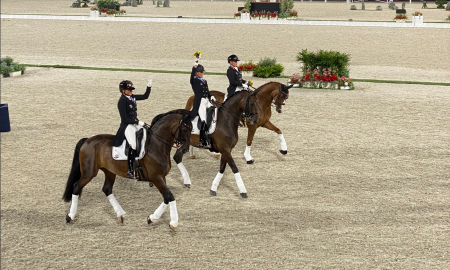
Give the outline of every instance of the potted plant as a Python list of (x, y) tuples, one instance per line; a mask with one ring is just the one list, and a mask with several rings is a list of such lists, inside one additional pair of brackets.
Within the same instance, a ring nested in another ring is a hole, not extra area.
[(82, 0), (83, 3), (85, 3), (81, 6), (84, 7), (88, 7), (88, 5), (90, 2), (90, 0)]
[(265, 10), (263, 10), (259, 12), (259, 16), (260, 20), (264, 20), (267, 19), (267, 14)]
[(116, 10), (114, 9), (108, 9), (106, 12), (107, 16), (110, 17), (115, 17), (116, 13)]
[(353, 90), (354, 88), (353, 82), (348, 77), (342, 76), (339, 80), (339, 85), (340, 89), (345, 90)]
[(250, 16), (252, 20), (259, 20), (260, 19), (259, 16), (260, 16), (259, 13), (258, 13), (255, 11), (252, 12)]
[(279, 77), (284, 70), (284, 67), (280, 64), (276, 63), (276, 59), (266, 58), (264, 58), (259, 61), (257, 65), (258, 66), (253, 69), (253, 76), (258, 77), (268, 78), (269, 77)]
[(253, 76), (253, 70), (258, 67), (258, 65), (253, 63), (251, 60), (249, 62), (240, 64), (238, 67), (239, 71), (241, 72), (243, 76)]
[(298, 18), (298, 12), (294, 10), (291, 10), (289, 13), (289, 18), (287, 19), (294, 19)]
[(394, 19), (396, 22), (405, 22), (407, 18), (408, 17), (404, 14), (397, 14)]
[(295, 74), (291, 75), (287, 82), (287, 84), (288, 86), (293, 85), (293, 87), (300, 87), (300, 83), (301, 77), (299, 73), (293, 73)]
[(245, 8), (241, 10), (241, 20), (250, 20), (250, 14), (248, 9)]
[(241, 14), (242, 13), (238, 12), (234, 14), (234, 18), (236, 19), (240, 19), (241, 18)]
[(97, 17), (99, 16), (99, 12), (97, 6), (93, 6), (89, 9), (91, 9), (90, 12), (90, 16), (93, 17)]
[(26, 68), (24, 65), (17, 63), (19, 62), (14, 62), (13, 58), (6, 56), (8, 57), (1, 58), (1, 74), (5, 77), (15, 76), (19, 76), (25, 73)]
[(420, 11), (416, 11), (411, 15), (413, 16), (413, 20), (411, 21), (415, 24), (418, 24), (423, 23), (423, 15)]

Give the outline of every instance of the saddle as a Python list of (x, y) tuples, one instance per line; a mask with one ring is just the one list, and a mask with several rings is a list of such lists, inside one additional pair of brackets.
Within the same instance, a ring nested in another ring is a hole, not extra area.
[[(207, 108), (206, 113), (206, 126), (208, 134), (212, 134), (215, 130), (217, 119), (218, 111), (216, 111), (219, 109), (213, 106), (211, 106)], [(192, 122), (193, 129), (192, 130), (191, 134), (199, 135), (202, 127), (202, 121), (199, 121), (199, 116), (197, 116)]]
[[(136, 153), (140, 153), (136, 156), (136, 160), (139, 160), (143, 158), (145, 154), (145, 147), (141, 147), (146, 144), (145, 143), (147, 137), (147, 133), (145, 128), (143, 128), (136, 132)], [(130, 146), (126, 140), (125, 138), (123, 142), (120, 147), (112, 147), (112, 156), (114, 160), (127, 160), (127, 156), (128, 152)]]

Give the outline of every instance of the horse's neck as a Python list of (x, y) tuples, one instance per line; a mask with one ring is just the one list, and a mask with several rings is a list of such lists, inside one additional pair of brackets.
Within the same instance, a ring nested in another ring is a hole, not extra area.
[(269, 86), (263, 89), (261, 89), (257, 96), (258, 96), (264, 99), (270, 103), (271, 103), (276, 95), (275, 92), (280, 90), (270, 85)]
[[(173, 121), (165, 121), (161, 119), (161, 123), (157, 123), (151, 130), (151, 134), (148, 134), (147, 138), (147, 142), (150, 143), (150, 147), (153, 148), (153, 151), (156, 150), (155, 146), (160, 146), (158, 147), (162, 152), (166, 152), (171, 150), (174, 139), (174, 134), (173, 136), (172, 131)], [(169, 132), (167, 135), (167, 130), (169, 130)], [(153, 137), (155, 138), (150, 138)]]

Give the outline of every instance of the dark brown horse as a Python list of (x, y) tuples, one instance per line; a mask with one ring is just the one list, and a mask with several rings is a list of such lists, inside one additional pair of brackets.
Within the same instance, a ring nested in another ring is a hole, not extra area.
[[(289, 86), (276, 82), (270, 82), (261, 86), (254, 91), (257, 97), (258, 111), (258, 119), (257, 123), (253, 124), (247, 121), (246, 125), (248, 129), (247, 144), (244, 154), (247, 164), (253, 164), (254, 160), (250, 154), (253, 139), (257, 128), (262, 127), (276, 132), (280, 141), (281, 147), (280, 151), (283, 155), (287, 155), (287, 145), (281, 130), (269, 121), (272, 113), (271, 108), (272, 103), (276, 105), (276, 110), (279, 114), (283, 112), (283, 108), (285, 101), (289, 96), (289, 89), (293, 86)], [(211, 91), (211, 95), (215, 97), (218, 102), (223, 102), (225, 94), (218, 91)], [(189, 99), (186, 105), (186, 109), (191, 109), (193, 101), (193, 96), (189, 98)], [(190, 158), (196, 158), (193, 154), (193, 148), (190, 149), (191, 153)]]
[[(257, 119), (257, 107), (256, 96), (254, 92), (244, 91), (240, 91), (228, 99), (219, 107), (217, 121), (215, 131), (210, 136), (212, 142), (213, 150), (221, 153), (220, 169), (213, 182), (210, 192), (211, 195), (216, 196), (217, 188), (222, 177), (227, 163), (231, 168), (235, 177), (237, 185), (243, 198), (247, 198), (247, 192), (237, 167), (232, 157), (231, 152), (238, 140), (238, 127), (242, 114), (251, 123), (256, 123)], [(183, 154), (179, 149), (174, 156), (174, 159), (183, 176), (185, 185), (190, 187), (191, 181), (190, 183), (189, 175), (182, 163)], [(193, 146), (197, 147), (199, 144), (199, 135), (191, 135), (190, 141)], [(216, 94), (215, 91), (211, 91), (211, 95)]]
[[(158, 189), (164, 198), (164, 202), (147, 218), (148, 224), (159, 219), (167, 206), (170, 205), (170, 217), (171, 215), (170, 227), (175, 231), (178, 225), (178, 217), (175, 198), (166, 185), (166, 176), (169, 172), (171, 167), (170, 154), (174, 142), (181, 154), (188, 151), (192, 125), (191, 121), (186, 117), (190, 112), (186, 110), (175, 110), (156, 116), (153, 120), (150, 127), (146, 126), (147, 134), (147, 139), (145, 143), (146, 154), (140, 162), (142, 166), (142, 173), (141, 177), (154, 184)], [(112, 148), (111, 143), (115, 135), (103, 134), (88, 138), (84, 138), (79, 141), (76, 146), (71, 170), (62, 199), (66, 202), (72, 201), (69, 214), (65, 217), (68, 224), (74, 219), (77, 212), (78, 200), (83, 188), (97, 175), (99, 170), (103, 171), (105, 175), (105, 179), (103, 187), (103, 191), (116, 212), (118, 220), (123, 223), (123, 216), (125, 212), (121, 207), (112, 193), (113, 186), (117, 175), (124, 177), (127, 175), (127, 161), (123, 160), (119, 161), (112, 158)]]

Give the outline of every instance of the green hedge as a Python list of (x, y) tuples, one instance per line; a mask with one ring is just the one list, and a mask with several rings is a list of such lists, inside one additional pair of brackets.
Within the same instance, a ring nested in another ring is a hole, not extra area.
[(303, 74), (312, 73), (315, 69), (319, 70), (331, 68), (332, 71), (341, 76), (349, 77), (349, 62), (350, 58), (348, 54), (331, 51), (320, 50), (316, 53), (309, 52), (305, 49), (298, 53), (297, 57), (297, 61), (303, 62), (303, 69), (302, 67)]
[(284, 67), (280, 64), (276, 64), (276, 59), (264, 58), (259, 61), (257, 65), (259, 66), (253, 70), (253, 76), (258, 77), (268, 78), (269, 77), (276, 77), (281, 75), (284, 70)]

